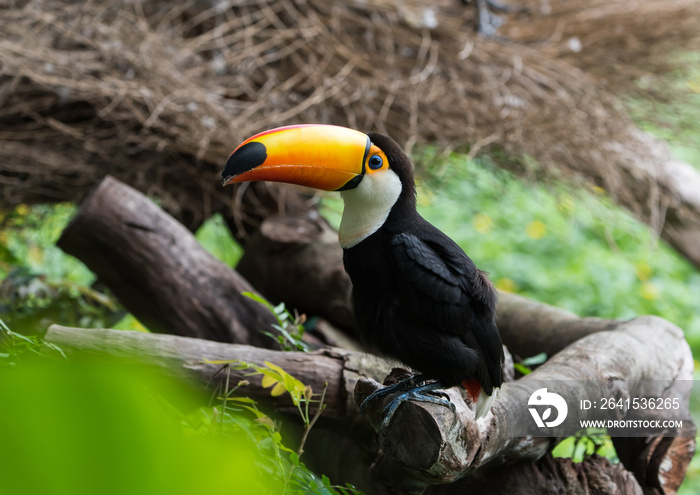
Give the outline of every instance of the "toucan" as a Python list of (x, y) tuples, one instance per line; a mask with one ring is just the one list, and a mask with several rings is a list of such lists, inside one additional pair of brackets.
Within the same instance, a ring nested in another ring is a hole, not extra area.
[[(417, 212), (413, 164), (397, 143), (387, 136), (372, 132), (368, 134), (344, 127), (316, 124), (282, 126), (248, 138), (234, 149), (227, 161), (222, 176), (223, 185), (246, 181), (275, 181), (301, 185), (328, 191), (339, 191), (345, 204), (338, 232), (344, 266), (352, 282), (352, 299), (359, 338), (368, 349), (398, 361), (418, 372), (414, 377), (379, 391), (402, 391), (383, 412), (395, 411), (398, 404), (410, 398), (432, 402), (445, 402), (440, 390), (463, 384), (473, 400), (477, 419), (487, 414), (496, 391), (502, 384), (503, 347), (495, 319), (496, 292), (485, 272), (481, 271), (457, 244)], [(372, 394), (365, 402), (375, 399)]]

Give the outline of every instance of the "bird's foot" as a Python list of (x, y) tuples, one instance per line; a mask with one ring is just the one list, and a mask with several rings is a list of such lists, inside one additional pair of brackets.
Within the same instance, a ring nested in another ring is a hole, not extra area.
[(452, 412), (456, 415), (456, 407), (449, 399), (449, 395), (442, 390), (443, 386), (439, 381), (434, 381), (427, 383), (419, 376), (414, 376), (390, 386), (379, 389), (372, 393), (364, 400), (360, 406), (362, 413), (375, 401), (379, 398), (384, 398), (394, 393), (400, 394), (394, 397), (384, 409), (382, 413), (382, 421), (379, 428), (380, 431), (388, 425), (400, 405), (405, 402), (411, 400), (442, 405), (450, 408)]
[(360, 410), (364, 413), (370, 405), (377, 400), (398, 392), (405, 392), (423, 385), (426, 384), (421, 375), (415, 375), (399, 381), (395, 384), (380, 388), (377, 389), (364, 399), (360, 405)]

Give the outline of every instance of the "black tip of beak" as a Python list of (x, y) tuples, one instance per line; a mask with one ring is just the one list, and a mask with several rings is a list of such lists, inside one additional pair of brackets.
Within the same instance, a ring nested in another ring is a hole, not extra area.
[(249, 142), (236, 150), (228, 159), (222, 173), (222, 184), (226, 184), (232, 177), (253, 169), (258, 166), (263, 164), (267, 158), (267, 152), (265, 146), (259, 142)]

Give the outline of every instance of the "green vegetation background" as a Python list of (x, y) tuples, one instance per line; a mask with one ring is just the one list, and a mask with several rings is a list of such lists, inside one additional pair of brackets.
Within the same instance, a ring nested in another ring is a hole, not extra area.
[[(216, 490), (222, 493), (243, 493), (242, 486), (260, 493), (292, 492), (301, 485), (315, 493), (336, 493), (342, 489), (308, 473), (285, 446), (275, 421), (242, 406), (231, 411), (211, 403), (190, 413), (182, 404), (195, 399), (171, 398), (171, 385), (164, 386), (146, 372), (137, 376), (120, 368), (112, 374), (80, 361), (74, 368), (57, 366), (61, 353), (27, 344), (28, 353), (54, 355), (37, 362), (27, 357), (19, 359), (21, 336), (5, 338), (0, 345), (0, 371), (17, 379), (0, 381), (0, 395), (13, 407), (0, 407), (1, 433), (14, 432), (8, 444), (24, 448), (24, 455), (3, 451), (0, 458), (6, 488), (15, 483), (12, 494), (31, 487), (31, 493), (85, 493), (115, 473), (110, 469), (100, 470), (101, 462), (137, 474), (138, 485), (117, 477), (102, 493), (189, 493)], [(493, 165), (490, 158), (471, 160), (459, 154), (441, 158), (428, 148), (413, 156), (423, 172), (419, 187), (420, 213), (456, 240), (483, 270), (487, 270), (499, 289), (518, 293), (583, 315), (625, 319), (644, 314), (658, 314), (683, 328), (695, 356), (700, 356), (700, 272), (628, 213), (615, 206), (604, 190), (563, 182), (540, 183), (512, 175)], [(0, 213), (0, 317), (16, 334), (35, 335), (52, 323), (88, 327), (107, 327), (146, 331), (135, 318), (127, 314), (81, 263), (65, 255), (53, 245), (75, 210), (75, 205), (23, 206)], [(661, 103), (629, 98), (626, 104), (639, 125), (667, 140), (681, 159), (700, 165), (700, 71), (697, 57), (689, 59), (688, 71), (640, 81), (640, 87), (664, 85), (683, 97)], [(242, 253), (219, 217), (212, 218), (196, 234), (201, 243), (215, 255), (233, 267)], [(19, 462), (36, 456), (37, 462), (49, 453), (56, 462), (45, 477), (32, 476), (32, 467)], [(700, 457), (696, 456), (680, 493), (700, 493)], [(323, 199), (322, 212), (337, 223), (342, 205), (336, 196)], [(91, 473), (80, 487), (71, 486), (67, 473), (78, 477), (86, 468)], [(558, 453), (581, 458), (571, 442)], [(218, 459), (210, 464), (200, 461), (208, 448)], [(69, 434), (88, 428), (93, 434), (76, 439)], [(230, 442), (222, 442), (215, 430), (225, 428)], [(293, 485), (291, 471), (307, 476)], [(538, 173), (532, 160), (526, 160), (534, 178)], [(172, 422), (162, 427), (162, 409)], [(105, 454), (100, 463), (87, 451)], [(51, 479), (69, 484), (57, 490)], [(615, 458), (608, 444), (602, 452)], [(178, 473), (169, 478), (156, 473)], [(232, 437), (240, 447), (231, 448)]]

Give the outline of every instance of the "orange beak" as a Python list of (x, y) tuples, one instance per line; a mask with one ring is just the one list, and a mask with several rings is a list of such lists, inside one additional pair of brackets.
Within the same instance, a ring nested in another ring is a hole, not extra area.
[(289, 183), (331, 191), (339, 191), (355, 188), (360, 182), (364, 174), (364, 164), (370, 149), (371, 143), (367, 135), (355, 130), (337, 126), (312, 124), (282, 127), (263, 132), (244, 141), (232, 153), (228, 159), (222, 174), (222, 182), (223, 186), (233, 183), (248, 181), (272, 181)]

